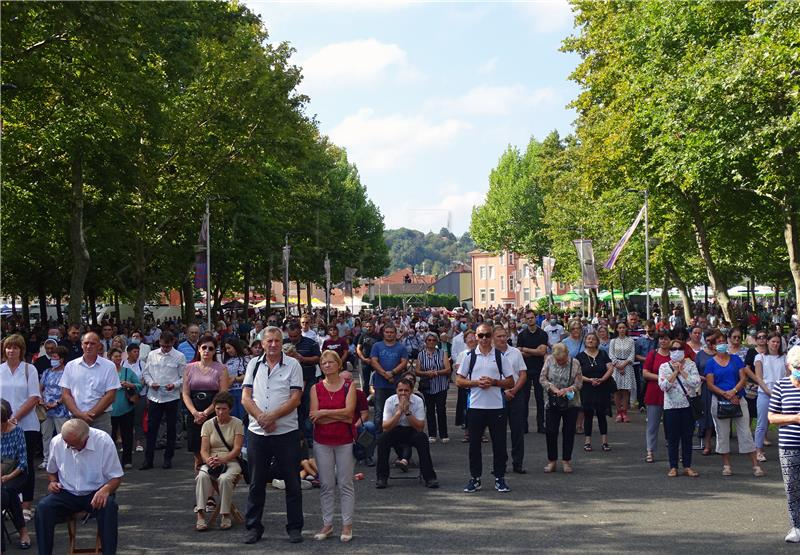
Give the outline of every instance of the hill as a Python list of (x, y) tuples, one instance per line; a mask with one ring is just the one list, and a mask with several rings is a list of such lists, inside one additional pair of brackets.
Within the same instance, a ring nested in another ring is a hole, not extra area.
[(442, 275), (448, 271), (454, 263), (459, 262), (470, 264), (470, 259), (467, 253), (475, 248), (475, 244), (467, 231), (459, 239), (444, 227), (437, 233), (430, 232), (426, 234), (419, 231), (405, 228), (384, 231), (384, 239), (389, 249), (390, 263), (390, 272), (404, 267), (413, 266), (416, 272), (437, 275)]

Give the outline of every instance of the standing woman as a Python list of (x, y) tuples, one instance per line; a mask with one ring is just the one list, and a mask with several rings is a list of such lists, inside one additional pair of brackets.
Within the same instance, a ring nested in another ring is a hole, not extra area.
[[(758, 355), (767, 353), (767, 331), (761, 330), (754, 333), (754, 346), (750, 347), (745, 358), (745, 364), (748, 377), (748, 382), (746, 388), (746, 397), (751, 419), (757, 418), (758, 412), (757, 408), (758, 390), (760, 389), (755, 372), (755, 360)], [(771, 445), (765, 434), (764, 445), (767, 446)]]
[(711, 402), (713, 396), (708, 389), (706, 377), (706, 368), (708, 361), (713, 359), (716, 354), (715, 346), (722, 338), (721, 334), (714, 330), (710, 330), (705, 333), (705, 346), (699, 351), (695, 352), (695, 357), (696, 365), (701, 376), (702, 384), (701, 395), (704, 402), (704, 416), (699, 422), (699, 432), (703, 449), (702, 456), (707, 456), (711, 454), (711, 440), (714, 423), (711, 410)]
[(757, 355), (755, 359), (756, 380), (760, 387), (757, 400), (758, 415), (755, 433), (756, 457), (759, 462), (767, 461), (763, 450), (765, 445), (764, 441), (768, 427), (768, 417), (767, 413), (770, 401), (771, 392), (776, 383), (789, 374), (786, 364), (786, 358), (783, 353), (781, 335), (774, 332), (769, 335), (767, 343), (767, 353)]
[(320, 365), (325, 378), (311, 389), (310, 402), (310, 418), (314, 425), (314, 444), (313, 448), (318, 470), (321, 489), (320, 494), (323, 522), (323, 528), (313, 537), (317, 540), (328, 539), (333, 533), (334, 507), (334, 491), (338, 483), (343, 526), (340, 541), (349, 542), (352, 538), (354, 503), (353, 471), (354, 461), (352, 446), (354, 438), (353, 423), (356, 404), (356, 387), (349, 387), (340, 374), (342, 363), (336, 351), (328, 350), (321, 355)]
[(690, 327), (690, 337), (687, 345), (692, 349), (695, 354), (699, 353), (703, 347), (702, 339), (703, 331), (701, 327), (697, 326)]
[(662, 419), (664, 407), (664, 393), (659, 383), (659, 370), (662, 364), (669, 363), (671, 359), (670, 342), (670, 335), (665, 331), (661, 331), (656, 334), (657, 348), (647, 354), (643, 367), (643, 378), (645, 385), (645, 404), (647, 408), (647, 423), (646, 440), (647, 452), (645, 462), (654, 463), (658, 442), (658, 432)]
[(226, 366), (230, 380), (230, 385), (229, 392), (234, 400), (234, 405), (231, 409), (231, 416), (241, 419), (244, 419), (244, 410), (241, 404), (242, 390), (242, 384), (248, 362), (245, 357), (244, 347), (242, 343), (239, 339), (233, 338), (225, 341), (223, 345), (223, 356), (222, 361)]
[(69, 418), (69, 412), (63, 404), (62, 399), (62, 389), (59, 384), (62, 377), (66, 359), (69, 353), (66, 347), (60, 346), (53, 351), (49, 361), (50, 367), (45, 370), (41, 377), (40, 391), (46, 411), (46, 419), (40, 423), (43, 443), (43, 468), (45, 468), (49, 455), (50, 440), (56, 435), (61, 433), (61, 427)]
[(782, 378), (775, 384), (771, 391), (768, 417), (769, 423), (779, 426), (778, 431), (779, 454), (784, 484), (786, 492), (789, 517), (791, 529), (785, 538), (785, 542), (800, 543), (800, 346), (793, 346), (786, 356), (786, 364), (791, 376)]
[[(727, 352), (727, 343), (720, 342), (715, 345), (716, 355), (706, 363), (706, 381), (709, 392), (712, 394), (711, 411), (716, 431), (716, 450), (723, 458), (723, 476), (729, 476), (733, 474), (730, 462), (730, 442), (731, 422), (735, 422), (738, 442), (739, 452), (750, 456), (754, 476), (760, 477), (765, 475), (756, 457), (755, 446), (749, 424), (750, 420), (747, 403), (742, 401), (746, 379), (744, 365), (738, 357), (731, 357)], [(724, 410), (738, 412), (739, 416), (725, 417)], [(721, 419), (720, 406), (724, 407)]]
[(575, 318), (570, 321), (568, 325), (569, 327), (569, 335), (561, 341), (568, 347), (569, 357), (576, 358), (583, 349), (582, 325), (579, 319)]
[(135, 407), (139, 400), (141, 384), (135, 373), (129, 368), (122, 366), (122, 351), (116, 347), (112, 347), (108, 354), (111, 361), (115, 364), (121, 387), (117, 390), (111, 413), (112, 432), (111, 436), (116, 440), (118, 432), (121, 437), (122, 443), (122, 457), (121, 462), (124, 468), (129, 470), (132, 466), (132, 460), (134, 432)]
[(193, 418), (188, 425), (188, 450), (194, 454), (196, 473), (202, 465), (201, 448), (201, 427), (214, 413), (212, 402), (216, 394), (221, 391), (227, 391), (230, 384), (230, 378), (227, 368), (221, 363), (214, 359), (217, 347), (217, 341), (210, 335), (205, 335), (200, 339), (198, 347), (198, 360), (187, 365), (184, 371), (182, 386), (182, 398), (188, 412)]
[(614, 371), (613, 376), (618, 388), (615, 393), (616, 415), (616, 422), (630, 422), (627, 414), (630, 402), (631, 391), (635, 386), (635, 375), (633, 369), (633, 363), (635, 355), (635, 340), (627, 335), (628, 328), (625, 322), (619, 322), (616, 327), (617, 337), (611, 339), (609, 346), (609, 353)]
[(597, 333), (599, 341), (599, 349), (608, 353), (610, 340), (607, 324), (600, 323), (597, 328)]
[(430, 443), (435, 443), (437, 439), (437, 433), (443, 444), (449, 442), (447, 426), (446, 402), (450, 379), (451, 369), (449, 357), (438, 346), (438, 338), (436, 333), (426, 332), (424, 339), (424, 346), (418, 356), (418, 363), (413, 371), (420, 378), (419, 385), (419, 391), (423, 393), (425, 401), (429, 438)]
[(28, 465), (25, 483), (21, 489), (23, 514), (26, 521), (31, 519), (33, 515), (31, 508), (35, 485), (34, 458), (41, 438), (39, 421), (34, 410), (35, 406), (41, 402), (38, 372), (34, 366), (24, 361), (26, 345), (24, 338), (17, 333), (5, 338), (2, 343), (2, 357), (4, 361), (0, 366), (0, 389), (3, 397), (9, 402), (12, 412), (10, 419), (11, 424), (18, 425), (24, 433)]
[(611, 361), (606, 352), (599, 349), (599, 339), (596, 333), (590, 331), (585, 338), (585, 348), (575, 359), (580, 363), (583, 380), (581, 391), (582, 408), (584, 416), (584, 451), (588, 452), (592, 451), (591, 440), (593, 419), (596, 415), (601, 436), (602, 451), (611, 451), (608, 441), (606, 416), (610, 416), (610, 381), (613, 371)]
[(688, 397), (694, 397), (701, 380), (694, 362), (686, 358), (682, 341), (676, 340), (669, 345), (670, 361), (662, 363), (658, 370), (658, 385), (664, 393), (663, 401), (665, 433), (667, 439), (670, 470), (667, 476), (675, 478), (678, 474), (679, 446), (685, 476), (698, 477), (698, 473), (692, 469), (692, 437), (694, 429), (694, 419)]
[(573, 450), (577, 416), (581, 403), (579, 394), (582, 383), (581, 367), (577, 360), (569, 356), (567, 347), (562, 342), (552, 346), (552, 356), (546, 359), (540, 377), (540, 383), (548, 396), (546, 414), (546, 436), (548, 463), (544, 469), (545, 474), (555, 471), (558, 454), (558, 435), (560, 423), (563, 419), (562, 436), (562, 464), (564, 473), (572, 473), (571, 459)]

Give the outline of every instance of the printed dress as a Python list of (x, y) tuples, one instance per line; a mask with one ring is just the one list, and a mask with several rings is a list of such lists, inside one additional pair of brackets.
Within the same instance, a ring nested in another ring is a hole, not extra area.
[(635, 340), (631, 337), (617, 338), (611, 340), (609, 347), (609, 356), (613, 363), (624, 361), (628, 361), (624, 374), (620, 373), (618, 368), (614, 367), (613, 376), (619, 390), (635, 390), (635, 377), (633, 368), (633, 364), (635, 349)]

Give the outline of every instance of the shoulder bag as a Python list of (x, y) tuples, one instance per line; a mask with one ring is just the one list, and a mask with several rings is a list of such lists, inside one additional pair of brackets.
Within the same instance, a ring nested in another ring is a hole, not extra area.
[[(140, 399), (140, 395), (134, 386), (134, 388), (125, 388), (125, 394), (128, 401), (131, 405), (136, 405)], [(126, 372), (125, 376), (128, 377), (131, 370), (125, 366)]]
[[(237, 457), (237, 461), (240, 466), (241, 470), (245, 483), (250, 484), (250, 475), (248, 462), (240, 455)], [(231, 446), (227, 442), (222, 432), (216, 417), (213, 420), (215, 428), (223, 444), (228, 450), (229, 452), (233, 450)], [(222, 472), (218, 472), (216, 476), (218, 477)]]
[(690, 407), (692, 411), (693, 419), (696, 421), (702, 419), (704, 415), (704, 404), (702, 398), (699, 396), (689, 396), (679, 377), (678, 376), (677, 381), (688, 401)]
[[(44, 405), (40, 399), (40, 402), (35, 405), (34, 408), (35, 413), (40, 423), (44, 422), (47, 418), (47, 409)], [(28, 363), (24, 362), (25, 366), (25, 370), (26, 388), (29, 377), (28, 367)], [(5, 472), (2, 473), (5, 474)]]

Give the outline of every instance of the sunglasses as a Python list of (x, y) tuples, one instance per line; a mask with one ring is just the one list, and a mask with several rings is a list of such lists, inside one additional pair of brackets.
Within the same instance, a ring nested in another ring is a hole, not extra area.
[(672, 347), (671, 346), (670, 351), (682, 351), (685, 349), (682, 347)]
[(479, 333), (475, 335), (480, 339), (490, 338), (492, 334), (488, 333)]
[(757, 336), (756, 339), (767, 339), (767, 336), (759, 335), (761, 336)]
[(201, 345), (200, 350), (205, 351), (213, 351), (215, 347), (208, 345), (205, 346), (202, 346)]

